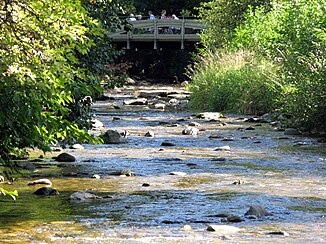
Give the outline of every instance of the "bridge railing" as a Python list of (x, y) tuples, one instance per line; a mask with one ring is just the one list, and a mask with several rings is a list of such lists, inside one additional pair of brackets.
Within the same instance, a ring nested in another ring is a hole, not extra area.
[(126, 42), (127, 49), (131, 49), (131, 42), (154, 42), (154, 49), (157, 49), (157, 43), (162, 41), (163, 42), (180, 42), (181, 46), (181, 49), (184, 49), (184, 43), (188, 41), (192, 42), (196, 42), (200, 41), (200, 36), (197, 34), (201, 33), (205, 26), (197, 20), (191, 19), (185, 19), (175, 20), (169, 19), (165, 20), (159, 19), (154, 20), (139, 20), (130, 22), (132, 27), (130, 31), (120, 30), (116, 30), (116, 32), (108, 34), (114, 42)]

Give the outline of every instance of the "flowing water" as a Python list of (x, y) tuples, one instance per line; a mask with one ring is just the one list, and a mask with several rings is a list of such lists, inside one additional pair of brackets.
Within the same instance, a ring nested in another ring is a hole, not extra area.
[[(227, 115), (217, 120), (197, 119), (191, 111), (165, 111), (149, 109), (145, 106), (121, 106), (123, 99), (131, 97), (135, 90), (129, 88), (110, 96), (115, 96), (115, 100), (99, 102), (94, 106), (96, 118), (102, 122), (106, 128), (129, 132), (128, 143), (122, 144), (84, 145), (84, 150), (64, 149), (74, 156), (78, 159), (73, 163), (59, 163), (49, 159), (59, 153), (48, 154), (41, 162), (35, 162), (36, 170), (16, 179), (13, 184), (0, 186), (8, 190), (17, 189), (20, 195), (15, 203), (6, 198), (1, 198), (0, 207), (0, 241), (8, 243), (26, 242), (41, 243), (218, 243), (222, 242), (237, 243), (241, 242), (286, 243), (326, 243), (326, 155), (325, 144), (317, 142), (318, 138), (299, 136), (285, 136), (284, 132), (275, 130), (270, 123), (248, 123), (237, 115)], [(41, 186), (27, 186), (28, 181), (48, 177), (60, 194), (54, 196), (42, 197), (31, 194)], [(110, 197), (86, 202), (73, 202), (69, 200), (70, 193), (81, 190), (86, 190), (98, 195)], [(267, 210), (272, 215), (254, 219), (243, 216), (252, 205), (259, 205)], [(232, 234), (206, 231), (207, 227), (212, 224), (219, 225), (229, 225), (241, 228), (239, 232)], [(200, 123), (198, 136), (182, 135), (182, 130), (187, 127), (191, 121)], [(244, 221), (235, 223), (225, 222), (225, 218), (218, 216), (229, 215), (238, 215)], [(120, 170), (132, 170), (136, 175), (129, 177), (116, 176), (111, 174)], [(143, 137), (148, 130), (155, 132), (155, 137)], [(175, 146), (164, 147), (160, 144), (164, 141), (172, 142)], [(229, 146), (230, 150), (215, 151), (220, 146)], [(184, 225), (190, 225), (193, 230), (183, 230)], [(95, 174), (101, 175), (100, 179), (90, 178)], [(119, 105), (120, 109), (112, 108), (112, 104)], [(32, 152), (36, 158), (38, 152)], [(180, 172), (172, 176), (171, 172)], [(242, 184), (232, 184), (237, 181)]]

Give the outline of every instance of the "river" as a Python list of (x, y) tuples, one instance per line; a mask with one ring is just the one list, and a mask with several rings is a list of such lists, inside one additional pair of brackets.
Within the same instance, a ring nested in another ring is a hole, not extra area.
[[(41, 243), (254, 243), (326, 243), (326, 156), (325, 143), (318, 142), (319, 138), (293, 135), (285, 135), (284, 131), (276, 130), (274, 124), (257, 121), (246, 122), (249, 116), (226, 114), (220, 118), (197, 118), (198, 113), (185, 109), (154, 109), (144, 105), (123, 105), (123, 101), (130, 99), (144, 90), (160, 90), (177, 91), (179, 87), (145, 87), (118, 89), (108, 94), (109, 100), (96, 102), (94, 116), (104, 124), (104, 130), (112, 129), (127, 133), (128, 143), (122, 144), (83, 145), (85, 150), (63, 149), (78, 159), (73, 163), (58, 163), (51, 158), (59, 153), (46, 154), (40, 162), (35, 162), (36, 169), (32, 172), (26, 172), (10, 185), (3, 185), (8, 190), (18, 189), (20, 195), (15, 203), (7, 198), (1, 198), (0, 207), (0, 241), (8, 243), (26, 242)], [(60, 195), (42, 197), (31, 194), (41, 186), (28, 186), (28, 182), (42, 178), (50, 179)], [(83, 202), (73, 202), (69, 200), (70, 193), (85, 190), (107, 198)], [(258, 205), (265, 209), (270, 215), (261, 217), (245, 216), (249, 208)], [(209, 225), (233, 226), (239, 228), (236, 232), (222, 231), (206, 231)], [(182, 102), (174, 100), (171, 102), (186, 104), (187, 92), (177, 96), (164, 97), (161, 102), (167, 104), (176, 97), (182, 97)], [(131, 170), (135, 176), (125, 177), (111, 174), (121, 170)], [(182, 135), (184, 128), (196, 128), (199, 135)], [(143, 135), (150, 130), (156, 135), (150, 138)], [(227, 216), (236, 216), (239, 222), (232, 222)], [(37, 158), (41, 152), (35, 151), (32, 155)], [(95, 174), (100, 175), (100, 179), (90, 178)], [(171, 146), (163, 146), (162, 142), (170, 142)]]

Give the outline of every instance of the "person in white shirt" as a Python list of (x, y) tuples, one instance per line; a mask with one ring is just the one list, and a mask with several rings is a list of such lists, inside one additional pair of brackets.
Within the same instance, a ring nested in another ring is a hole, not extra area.
[(151, 20), (155, 20), (155, 17), (153, 13), (151, 12), (153, 11), (148, 11), (150, 21)]

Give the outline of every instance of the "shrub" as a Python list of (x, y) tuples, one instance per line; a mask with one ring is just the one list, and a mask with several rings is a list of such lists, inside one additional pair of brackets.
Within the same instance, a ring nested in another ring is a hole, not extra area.
[(236, 33), (231, 45), (238, 48), (247, 48), (268, 56), (273, 59), (278, 61), (282, 69), (282, 77), (284, 81), (282, 107), (284, 111), (293, 115), (292, 126), (301, 127), (309, 130), (315, 128), (326, 130), (326, 125), (325, 121), (326, 113), (325, 105), (326, 84), (325, 80), (326, 74), (325, 63), (326, 65), (326, 34), (325, 30), (326, 22), (326, 8), (324, 0), (318, 0), (310, 1), (308, 5), (305, 0), (292, 0), (290, 1), (284, 1), (280, 4), (275, 5), (273, 10), (266, 14), (262, 8), (249, 11), (246, 17), (246, 22), (236, 29)]
[(216, 111), (221, 111), (238, 112), (252, 114), (261, 114), (270, 111), (275, 107), (279, 91), (279, 83), (273, 79), (277, 76), (278, 67), (268, 60), (256, 57), (255, 53), (241, 50), (241, 51), (230, 52), (220, 51), (208, 52), (203, 56), (199, 57), (195, 63), (193, 68), (186, 71), (192, 82), (187, 87), (192, 92), (191, 103), (192, 107), (196, 109), (202, 109)]

